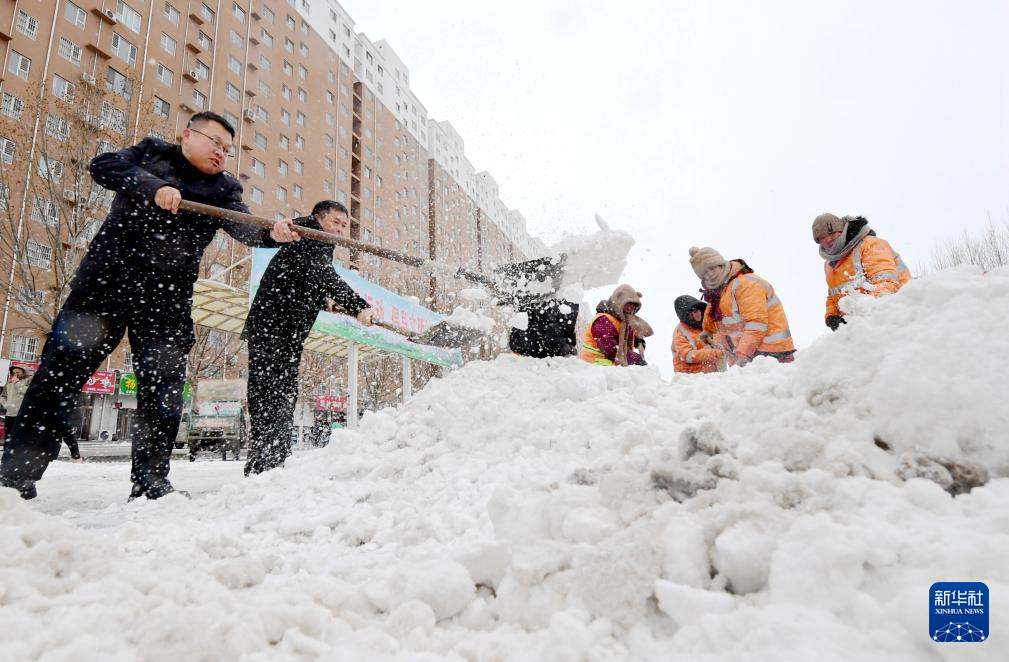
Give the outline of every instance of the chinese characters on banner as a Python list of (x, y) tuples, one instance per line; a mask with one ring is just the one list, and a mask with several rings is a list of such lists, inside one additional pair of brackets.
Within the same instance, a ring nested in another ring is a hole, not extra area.
[(316, 396), (315, 406), (315, 410), (320, 411), (342, 412), (346, 410), (346, 407), (349, 397), (346, 395), (339, 396), (335, 395), (325, 395), (321, 396)]
[(104, 371), (98, 371), (89, 378), (82, 389), (83, 393), (110, 395), (115, 394), (115, 389), (116, 381), (114, 372)]

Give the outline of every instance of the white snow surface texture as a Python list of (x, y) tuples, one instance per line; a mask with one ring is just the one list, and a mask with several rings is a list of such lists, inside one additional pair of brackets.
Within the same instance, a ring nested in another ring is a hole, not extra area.
[[(174, 494), (157, 502), (110, 503), (83, 527), (79, 517), (43, 515), (9, 489), (0, 492), (0, 660), (206, 661), (229, 660), (804, 660), (1005, 660), (1009, 621), (1009, 408), (1004, 405), (1009, 336), (1009, 270), (984, 273), (964, 268), (918, 279), (892, 298), (852, 300), (848, 324), (799, 353), (792, 366), (761, 358), (742, 370), (663, 381), (652, 368), (601, 368), (573, 360), (532, 360), (511, 356), (473, 364), (430, 384), (403, 407), (366, 416), (359, 432), (339, 431), (325, 450), (297, 455), (283, 470), (229, 484), (190, 501)], [(928, 588), (936, 581), (984, 581), (990, 589), (991, 640), (978, 644), (938, 644), (928, 638)], [(914, 452), (983, 464), (992, 475), (989, 484), (954, 498), (931, 480), (901, 477), (900, 466)]]

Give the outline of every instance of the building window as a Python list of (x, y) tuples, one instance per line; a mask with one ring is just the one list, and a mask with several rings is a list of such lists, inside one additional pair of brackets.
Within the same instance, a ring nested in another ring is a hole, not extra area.
[(257, 131), (255, 134), (254, 141), (256, 145), (262, 149), (266, 150), (268, 147), (268, 140), (266, 136), (261, 133)]
[(289, 126), (290, 124), (290, 114), (287, 110), (282, 108), (281, 111), (281, 115), (280, 115), (282, 123)]
[(328, 170), (332, 170), (334, 165), (333, 161), (330, 157), (326, 156), (325, 158), (324, 156), (324, 167)]
[(297, 148), (300, 150), (304, 150), (305, 146), (305, 141), (303, 137), (299, 135), (296, 135), (295, 143)]
[(31, 65), (31, 60), (20, 53), (16, 51), (11, 51), (8, 70), (15, 75), (25, 80), (29, 77)]
[(113, 32), (111, 43), (111, 50), (119, 57), (131, 65), (136, 63), (138, 51), (137, 47), (117, 33)]
[(296, 30), (297, 26), (295, 19), (292, 16), (288, 15), (286, 17), (286, 23), (287, 27), (291, 30)]
[(259, 93), (265, 97), (269, 97), (271, 92), (270, 86), (263, 80), (259, 79), (257, 82), (257, 88)]
[(305, 126), (306, 118), (305, 114), (300, 111), (297, 111), (296, 119), (298, 126)]
[(286, 201), (287, 193), (287, 189), (281, 186), (277, 186), (276, 191), (276, 196), (277, 200), (282, 202)]
[(233, 45), (240, 47), (244, 47), (244, 39), (236, 30), (231, 30), (229, 34), (230, 34), (230, 39)]
[(11, 352), (11, 358), (19, 361), (32, 362), (38, 357), (39, 338), (32, 336), (22, 336), (16, 335), (12, 337)]
[[(46, 126), (47, 135), (51, 136), (61, 141), (65, 141), (69, 138), (70, 130), (69, 122), (64, 118), (51, 114), (47, 117)], [(60, 175), (62, 175), (62, 164), (60, 167)]]
[(110, 128), (120, 134), (124, 134), (126, 130), (127, 120), (125, 111), (116, 107), (106, 101), (103, 102), (101, 112), (103, 128)]
[(307, 102), (307, 91), (300, 87), (298, 89), (298, 95), (299, 101), (303, 102), (303, 103)]
[(301, 55), (305, 57), (309, 57), (309, 47), (304, 42), (300, 42), (299, 46)]
[(333, 188), (333, 184), (332, 181), (328, 180), (324, 180), (323, 184), (323, 188), (324, 192), (328, 194), (332, 192)]
[(11, 139), (4, 137), (0, 137), (0, 160), (6, 164), (11, 164), (16, 150), (16, 143)]
[(8, 92), (4, 92), (2, 96), (2, 103), (0, 103), (0, 112), (15, 120), (20, 120), (24, 109), (24, 101), (19, 97)]
[(264, 192), (257, 187), (253, 186), (250, 192), (250, 197), (252, 201), (258, 204), (262, 203), (264, 199)]
[(291, 100), (292, 96), (292, 90), (285, 83), (282, 87), (282, 95), (285, 100)]
[(283, 160), (278, 160), (278, 171), (280, 175), (285, 176), (288, 174), (288, 163)]
[(295, 199), (301, 199), (303, 194), (303, 189), (299, 184), (295, 184), (292, 190), (292, 194)]
[(302, 80), (306, 80), (308, 72), (307, 73), (307, 68), (302, 65), (299, 65), (299, 75)]
[(290, 63), (285, 60), (282, 68), (285, 75), (292, 76), (294, 71), (293, 67)]
[(61, 37), (58, 49), (58, 54), (74, 64), (79, 66), (81, 62), (82, 51), (81, 47), (76, 44), (65, 37)]
[(108, 90), (120, 95), (129, 100), (132, 94), (131, 86), (129, 81), (124, 74), (110, 66), (107, 70), (106, 81), (106, 86)]
[(254, 173), (260, 176), (265, 176), (265, 164), (261, 161), (253, 157), (251, 168)]
[(125, 372), (132, 372), (134, 369), (133, 358), (132, 351), (126, 350), (123, 357), (123, 368)]
[(162, 64), (157, 64), (157, 78), (167, 86), (172, 86), (174, 78), (174, 73)]
[(53, 80), (53, 93), (55, 97), (67, 102), (73, 102), (75, 91), (75, 86), (74, 84), (58, 75), (54, 75)]
[(117, 20), (136, 33), (140, 33), (141, 21), (141, 15), (136, 11), (131, 8), (122, 0), (118, 0), (116, 15)]
[(57, 226), (59, 219), (59, 215), (56, 203), (48, 198), (36, 196), (31, 216), (33, 220), (49, 225)]
[(268, 72), (272, 71), (272, 63), (269, 59), (265, 54), (260, 54), (259, 59), (259, 64), (262, 69)]
[(29, 239), (26, 245), (26, 255), (28, 263), (32, 266), (43, 269), (50, 269), (51, 267), (53, 252), (53, 247), (41, 244)]
[(294, 53), (294, 42), (288, 38), (285, 38), (284, 49), (289, 53)]
[(86, 12), (81, 8), (72, 2), (67, 2), (64, 11), (64, 16), (66, 20), (76, 27), (82, 29), (85, 27), (86, 21)]
[(233, 16), (241, 23), (244, 24), (246, 20), (246, 14), (245, 10), (236, 3), (233, 3), (232, 12)]
[(180, 12), (172, 5), (168, 3), (165, 3), (163, 13), (168, 20), (175, 25), (179, 25), (180, 17)]
[(279, 145), (284, 151), (289, 151), (290, 147), (289, 142), (289, 138), (285, 135), (281, 134), (279, 138)]
[(175, 55), (177, 51), (177, 41), (165, 33), (161, 33), (160, 42), (161, 48), (171, 55)]
[(200, 47), (204, 50), (208, 51), (213, 48), (213, 39), (208, 36), (207, 34), (200, 30), (197, 36), (197, 41)]
[(210, 70), (207, 64), (200, 60), (196, 60), (196, 63), (194, 69), (196, 73), (196, 78), (200, 80), (205, 80), (209, 78), (210, 74)]
[(263, 17), (269, 24), (273, 24), (275, 21), (275, 13), (268, 7), (264, 6), (262, 9), (262, 13)]
[(295, 173), (299, 174), (303, 174), (304, 170), (304, 166), (303, 162), (298, 159), (294, 159), (294, 169)]
[(215, 22), (216, 16), (215, 12), (206, 4), (202, 4), (201, 11), (202, 16), (208, 23), (212, 24)]
[(15, 28), (30, 39), (36, 39), (38, 31), (38, 20), (23, 10), (19, 10), (18, 13)]
[(240, 60), (229, 54), (228, 59), (228, 66), (231, 71), (236, 74), (241, 74), (242, 70), (242, 64)]
[(272, 49), (274, 42), (272, 35), (264, 29), (261, 29), (261, 40), (265, 45), (267, 47)]
[(196, 107), (201, 110), (206, 108), (207, 98), (203, 93), (197, 90), (193, 90), (193, 101)]
[(171, 106), (169, 102), (157, 96), (154, 96), (154, 110), (156, 114), (166, 119), (169, 117)]

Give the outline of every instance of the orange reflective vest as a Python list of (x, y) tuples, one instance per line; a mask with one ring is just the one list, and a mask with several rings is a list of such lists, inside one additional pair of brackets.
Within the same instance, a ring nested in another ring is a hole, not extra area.
[(703, 330), (680, 323), (676, 328), (673, 335), (672, 349), (674, 373), (701, 373), (716, 372), (724, 367), (725, 358), (722, 351), (705, 345), (699, 338)]
[[(583, 343), (579, 355), (582, 360), (593, 364), (610, 366), (615, 365), (613, 361), (607, 358), (599, 347), (598, 342), (592, 332), (592, 327), (597, 320), (601, 317), (607, 318), (614, 326), (619, 336), (623, 322), (611, 314), (605, 313), (598, 313), (586, 330), (583, 339)], [(634, 347), (634, 333), (632, 329), (628, 333), (627, 343), (629, 348)]]
[(764, 279), (752, 273), (741, 273), (731, 280), (723, 290), (718, 303), (722, 318), (716, 322), (713, 316), (713, 306), (709, 305), (705, 312), (703, 325), (705, 330), (713, 334), (720, 343), (732, 349), (737, 359), (751, 359), (758, 353), (777, 353), (795, 351), (787, 319), (781, 301), (776, 295), (772, 286)]
[(911, 279), (911, 272), (886, 240), (870, 235), (865, 237), (843, 258), (835, 263), (825, 262), (824, 268), (828, 288), (825, 317), (841, 315), (838, 303), (840, 299), (853, 292), (877, 295), (896, 292)]

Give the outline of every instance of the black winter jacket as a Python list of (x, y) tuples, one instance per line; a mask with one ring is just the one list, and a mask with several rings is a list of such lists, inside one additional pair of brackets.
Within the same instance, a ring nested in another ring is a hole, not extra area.
[(171, 213), (156, 206), (154, 199), (156, 191), (165, 185), (177, 188), (185, 199), (244, 212), (249, 211), (242, 199), (243, 185), (227, 174), (207, 175), (198, 170), (182, 155), (181, 146), (147, 137), (135, 146), (97, 156), (90, 162), (90, 173), (97, 184), (116, 192), (110, 211), (81, 263), (71, 284), (72, 289), (79, 292), (108, 292), (114, 295), (151, 295), (162, 299), (191, 300), (193, 285), (198, 278), (199, 264), (206, 247), (219, 229), (250, 246), (277, 246), (266, 230), (188, 212)]
[[(332, 268), (334, 246), (306, 239), (282, 245), (268, 266), (261, 280), (249, 314), (243, 336), (253, 339), (266, 339), (270, 337), (303, 337), (308, 333), (327, 297), (333, 299), (339, 307), (353, 316), (368, 307), (368, 303), (353, 290)], [(311, 216), (294, 219), (296, 225), (317, 230), (321, 229), (319, 222)]]

